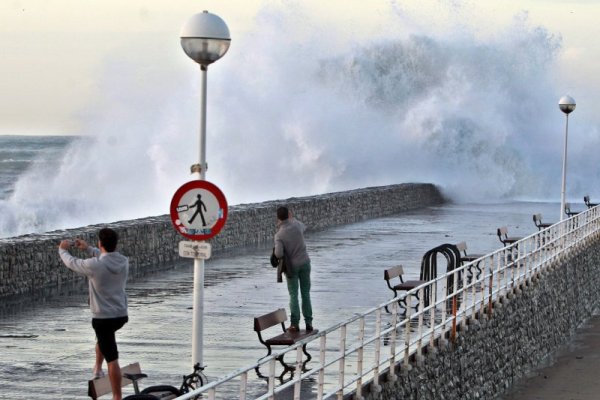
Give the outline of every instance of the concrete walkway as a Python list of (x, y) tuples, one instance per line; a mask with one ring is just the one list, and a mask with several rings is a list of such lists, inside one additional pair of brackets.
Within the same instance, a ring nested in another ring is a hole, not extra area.
[(558, 351), (556, 355), (550, 360), (551, 364), (534, 372), (531, 377), (516, 385), (511, 392), (500, 399), (505, 400), (596, 400), (600, 399), (600, 315), (594, 315), (585, 325), (578, 329), (573, 341)]

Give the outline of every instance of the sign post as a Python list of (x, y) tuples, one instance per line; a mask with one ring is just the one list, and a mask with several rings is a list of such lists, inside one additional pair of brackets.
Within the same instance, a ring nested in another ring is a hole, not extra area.
[(208, 259), (211, 254), (210, 244), (203, 241), (211, 238), (219, 233), (225, 224), (228, 210), (225, 196), (217, 186), (205, 180), (194, 180), (184, 184), (176, 191), (171, 201), (170, 210), (171, 221), (178, 233), (192, 241), (184, 241), (179, 243), (179, 254), (183, 257), (194, 258), (194, 277), (192, 351), (192, 361), (194, 365), (198, 364), (203, 368), (203, 341), (204, 259)]
[[(206, 109), (207, 87), (207, 72), (208, 66), (222, 57), (228, 51), (231, 40), (229, 30), (225, 22), (217, 15), (204, 11), (190, 17), (183, 27), (180, 35), (181, 45), (185, 53), (194, 61), (199, 64), (201, 73), (200, 84), (200, 120), (199, 163), (192, 166), (192, 172), (197, 173), (199, 181), (204, 181), (207, 167), (206, 158)], [(202, 366), (202, 327), (204, 272), (204, 260), (200, 258), (194, 258), (194, 312), (193, 327), (192, 360), (194, 367), (197, 365)], [(175, 226), (182, 235), (181, 226), (194, 231), (186, 233), (194, 235), (197, 229), (193, 221), (195, 217), (191, 216), (188, 223), (190, 227), (186, 226), (185, 220)], [(209, 235), (221, 228), (216, 226), (207, 228), (208, 222), (203, 218), (200, 230)], [(227, 208), (225, 203), (222, 221), (223, 225), (226, 218)], [(199, 196), (197, 207), (201, 207), (201, 200)], [(180, 212), (185, 213), (183, 205)], [(198, 217), (196, 208), (194, 215)], [(192, 203), (186, 205), (192, 208)], [(210, 232), (206, 233), (205, 229), (209, 229)], [(170, 214), (173, 216), (173, 209)]]

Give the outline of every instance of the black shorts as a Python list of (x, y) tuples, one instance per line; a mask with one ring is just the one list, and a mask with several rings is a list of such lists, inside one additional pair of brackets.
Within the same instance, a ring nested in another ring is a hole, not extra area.
[(98, 346), (107, 363), (118, 359), (118, 351), (116, 342), (115, 333), (117, 331), (128, 322), (128, 316), (123, 317), (102, 319), (92, 319), (92, 326), (96, 334)]

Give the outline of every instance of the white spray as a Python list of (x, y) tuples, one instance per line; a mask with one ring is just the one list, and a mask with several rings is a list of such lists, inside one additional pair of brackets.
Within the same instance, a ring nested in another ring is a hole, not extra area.
[[(383, 17), (380, 33), (360, 38), (344, 27), (323, 26), (312, 20), (310, 14), (298, 4), (294, 8), (272, 5), (257, 11), (255, 29), (234, 39), (226, 57), (208, 68), (208, 178), (223, 190), (231, 205), (401, 182), (432, 182), (442, 187), (447, 194), (459, 201), (493, 201), (512, 198), (558, 199), (560, 179), (561, 135), (556, 101), (559, 97), (551, 76), (561, 44), (560, 38), (539, 27), (531, 26), (525, 16), (516, 17), (511, 27), (483, 40), (462, 27), (453, 34), (431, 32), (394, 7)], [(105, 63), (103, 96), (94, 103), (94, 109), (103, 109), (102, 118), (89, 118), (83, 111), (81, 117), (86, 123), (86, 137), (71, 145), (57, 171), (32, 170), (21, 177), (11, 198), (0, 203), (1, 219), (0, 236), (8, 236), (168, 213), (170, 198), (178, 187), (191, 178), (188, 167), (196, 162), (198, 141), (198, 70), (181, 52), (179, 64), (154, 68), (140, 78), (136, 64), (124, 49)], [(575, 147), (570, 169), (579, 172), (593, 164), (594, 156), (585, 146)], [(577, 193), (599, 182), (598, 176), (570, 175), (570, 192)], [(595, 134), (588, 146), (598, 145)]]

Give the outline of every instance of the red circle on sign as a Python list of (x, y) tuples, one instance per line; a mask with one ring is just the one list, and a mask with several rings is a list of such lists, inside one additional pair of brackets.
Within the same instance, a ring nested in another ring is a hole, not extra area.
[[(226, 198), (220, 189), (215, 185), (207, 181), (201, 180), (197, 180), (184, 183), (175, 193), (172, 199), (170, 207), (170, 212), (171, 220), (178, 233), (187, 238), (194, 240), (204, 240), (212, 238), (219, 233), (225, 224), (228, 210)], [(189, 211), (193, 208), (195, 208), (190, 217)], [(191, 204), (189, 203), (193, 201), (196, 195), (196, 200)], [(202, 226), (198, 226), (201, 221)]]

